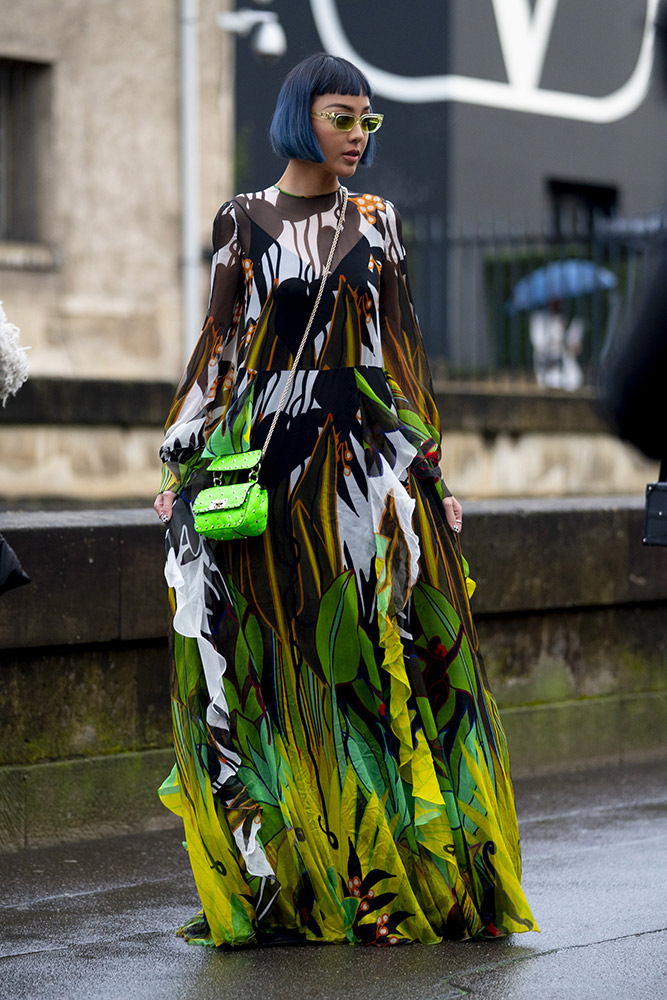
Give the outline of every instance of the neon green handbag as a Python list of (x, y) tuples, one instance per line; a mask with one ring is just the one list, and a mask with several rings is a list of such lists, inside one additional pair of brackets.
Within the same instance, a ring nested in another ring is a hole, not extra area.
[[(201, 491), (195, 499), (192, 506), (195, 530), (200, 534), (216, 540), (234, 540), (262, 535), (266, 527), (268, 518), (268, 500), (267, 491), (258, 481), (261, 465), (289, 391), (318, 308), (330, 270), (339, 236), (342, 229), (348, 200), (348, 190), (342, 186), (342, 205), (328, 258), (323, 270), (317, 296), (299, 348), (296, 355), (262, 449), (215, 457), (207, 467), (213, 472), (214, 486)], [(220, 483), (221, 477), (244, 470), (248, 471), (248, 480), (238, 483)]]
[[(268, 498), (266, 489), (257, 481), (262, 457), (261, 449), (247, 452), (222, 456), (213, 460), (209, 465), (214, 474), (214, 486), (201, 491), (193, 501), (194, 527), (198, 533), (217, 540), (233, 540), (261, 535), (266, 528), (268, 516)], [(220, 478), (241, 471), (248, 471), (248, 480), (236, 483), (222, 483)]]

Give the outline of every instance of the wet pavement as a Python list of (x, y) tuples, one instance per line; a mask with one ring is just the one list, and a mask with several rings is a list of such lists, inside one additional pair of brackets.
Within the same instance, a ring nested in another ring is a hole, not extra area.
[(312, 945), (245, 950), (235, 953), (192, 947), (174, 936), (174, 928), (197, 909), (196, 895), (178, 830), (152, 833), (0, 856), (0, 997), (21, 1000), (240, 1000), (262, 997), (272, 1000), (442, 1000), (467, 997), (500, 1000), (663, 1000), (667, 989), (667, 763), (653, 763), (517, 781), (516, 790), (524, 856), (524, 887), (542, 931), (493, 942), (404, 947), (386, 950)]

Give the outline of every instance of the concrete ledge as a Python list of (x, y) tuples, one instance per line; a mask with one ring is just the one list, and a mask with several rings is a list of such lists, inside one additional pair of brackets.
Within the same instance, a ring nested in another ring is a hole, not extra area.
[(165, 637), (170, 617), (163, 574), (164, 554), (164, 531), (153, 510), (132, 510), (6, 513), (0, 515), (0, 529), (17, 553), (32, 580), (31, 584), (8, 594), (0, 605), (0, 648), (59, 645)]
[[(163, 530), (152, 509), (0, 513), (0, 530), (13, 546), (34, 583), (6, 595), (0, 603), (0, 648), (90, 643), (163, 637), (167, 633), (169, 617), (163, 574)], [(478, 588), (473, 605), (476, 615), (667, 601), (667, 548), (647, 548), (642, 545), (643, 506), (640, 497), (602, 498), (478, 502), (466, 505), (463, 546)]]
[[(150, 509), (0, 514), (0, 528), (19, 555), (35, 583), (4, 595), (0, 604), (0, 713), (8, 723), (0, 734), (0, 851), (141, 829), (172, 822), (154, 792), (171, 766), (167, 639), (169, 616), (163, 573), (164, 531)], [(514, 774), (538, 773), (667, 756), (667, 550), (641, 546), (642, 498), (620, 497), (554, 501), (532, 500), (473, 503), (466, 506), (464, 549), (479, 587), (472, 601), (488, 675), (508, 734)]]
[(667, 690), (667, 608), (664, 603), (526, 614), (477, 615), (476, 623), (490, 685), (501, 709), (534, 704), (550, 704), (593, 697)]
[[(436, 395), (444, 433), (443, 473), (449, 484), (461, 498), (577, 496), (622, 492), (643, 494), (646, 481), (654, 479), (657, 466), (611, 434), (596, 411), (595, 398), (589, 389), (573, 394), (527, 387), (519, 390), (441, 382)], [(35, 377), (0, 412), (0, 465), (7, 471), (1, 490), (5, 500), (17, 502), (32, 498), (74, 498), (98, 503), (114, 496), (152, 503), (160, 476), (158, 455), (163, 437), (162, 426), (171, 404), (175, 386), (169, 382), (114, 380), (79, 380)]]
[(0, 765), (27, 765), (49, 760), (169, 747), (171, 740), (171, 723), (169, 693), (169, 656), (167, 638), (156, 640), (102, 643), (90, 645), (14, 649), (4, 651), (0, 671), (0, 717), (7, 723), (0, 728)]
[(595, 392), (590, 389), (582, 389), (575, 393), (542, 389), (538, 387), (503, 390), (492, 385), (486, 387), (472, 386), (465, 387), (447, 383), (435, 386), (435, 400), (445, 431), (473, 431), (486, 435), (536, 433), (573, 434), (597, 432), (608, 432), (608, 427), (598, 412)]
[[(177, 827), (181, 822), (160, 804), (156, 790), (172, 768), (174, 757), (171, 748), (43, 763), (33, 766), (0, 768), (0, 853), (133, 832)], [(518, 777), (585, 769), (597, 765), (617, 765), (646, 760), (666, 759), (667, 691), (657, 693), (587, 699), (553, 704), (506, 709), (501, 713), (509, 744), (513, 776)]]
[(649, 548), (642, 545), (643, 523), (643, 498), (635, 496), (507, 500), (472, 502), (466, 505), (463, 547), (479, 589), (473, 606), (477, 613), (488, 613), (600, 606), (653, 601), (667, 601), (667, 548)]
[(172, 749), (157, 750), (52, 762), (21, 768), (0, 768), (0, 853), (64, 842), (177, 826), (180, 821), (161, 804), (156, 791), (173, 766), (174, 757)]
[(13, 424), (76, 425), (94, 426), (109, 425), (122, 427), (139, 426), (163, 427), (175, 393), (175, 383), (120, 379), (78, 379), (34, 377), (29, 379), (17, 395), (9, 399), (5, 408), (0, 408), (0, 426)]
[[(28, 381), (19, 394), (8, 401), (6, 408), (0, 408), (0, 425), (25, 424), (144, 426), (162, 427), (172, 402), (177, 382), (117, 379), (72, 379), (35, 376)], [(531, 387), (502, 389), (494, 385), (466, 385), (436, 382), (435, 398), (444, 427), (448, 430), (476, 431), (483, 434), (540, 432), (557, 434), (605, 431), (606, 427), (596, 408), (596, 395), (590, 388), (571, 393)]]
[(595, 698), (545, 705), (519, 707), (502, 711), (501, 716), (507, 737), (513, 776), (517, 777), (580, 770), (600, 765), (621, 764), (646, 760), (667, 759), (667, 691), (617, 697)]

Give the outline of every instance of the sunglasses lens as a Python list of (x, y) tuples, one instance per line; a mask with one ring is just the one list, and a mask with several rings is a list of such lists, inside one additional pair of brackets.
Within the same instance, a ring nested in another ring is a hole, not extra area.
[(329, 118), (334, 127), (338, 130), (344, 132), (348, 132), (352, 130), (358, 121), (363, 131), (369, 133), (375, 132), (382, 126), (383, 115), (367, 114), (358, 118), (351, 114), (345, 113), (328, 114), (324, 113), (316, 112), (314, 116), (318, 117)]
[(334, 116), (333, 123), (336, 129), (345, 132), (350, 131), (354, 126), (356, 122), (356, 117), (350, 114), (341, 113)]
[(376, 115), (365, 115), (360, 119), (361, 126), (363, 130), (369, 133), (374, 133), (380, 128), (383, 119), (382, 116)]

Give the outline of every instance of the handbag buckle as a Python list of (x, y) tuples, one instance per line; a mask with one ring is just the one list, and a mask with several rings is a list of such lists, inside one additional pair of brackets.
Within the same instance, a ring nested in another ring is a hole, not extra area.
[[(213, 470), (213, 486), (218, 487), (225, 485), (224, 478), (227, 473), (225, 471), (217, 470)], [(254, 483), (258, 481), (260, 469), (259, 463), (249, 471), (248, 475), (247, 482)]]

